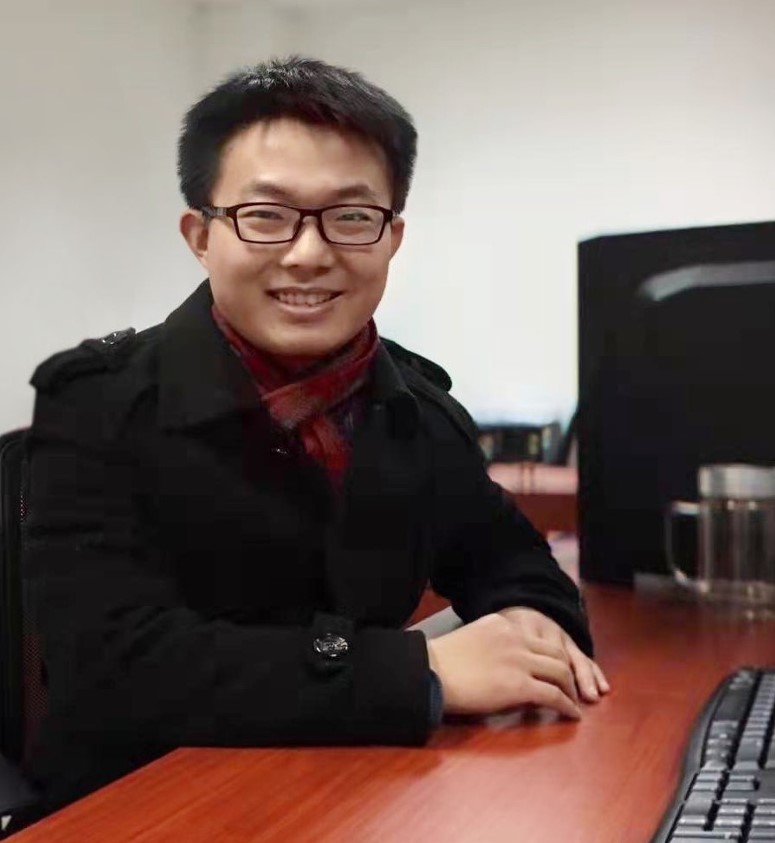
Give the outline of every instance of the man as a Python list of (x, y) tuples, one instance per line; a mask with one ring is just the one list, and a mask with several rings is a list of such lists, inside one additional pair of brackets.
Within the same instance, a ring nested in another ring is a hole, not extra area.
[[(27, 766), (51, 810), (179, 745), (422, 744), (444, 713), (485, 714), (525, 704), (545, 705), (573, 719), (608, 686), (591, 655), (591, 642), (578, 590), (553, 561), (545, 542), (486, 475), (471, 417), (447, 394), (451, 384), (441, 367), (378, 337), (372, 317), (385, 289), (389, 262), (402, 243), (404, 207), (415, 158), (416, 135), (410, 118), (397, 102), (356, 74), (309, 59), (266, 63), (236, 74), (194, 105), (185, 119), (179, 147), (179, 172), (186, 203), (179, 230), (210, 278), (162, 324), (141, 333), (120, 332), (53, 357), (32, 378), (38, 394), (29, 445), (29, 507), (25, 529), (28, 594), (41, 639), (48, 686), (48, 711)], [(421, 633), (401, 631), (429, 580), (467, 624), (427, 645)]]

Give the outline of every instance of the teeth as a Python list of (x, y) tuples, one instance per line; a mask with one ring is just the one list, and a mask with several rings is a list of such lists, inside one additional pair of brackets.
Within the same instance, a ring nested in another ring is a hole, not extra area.
[(335, 297), (335, 293), (327, 292), (309, 293), (281, 291), (273, 294), (280, 302), (294, 306), (306, 306), (311, 307), (319, 305), (328, 301)]

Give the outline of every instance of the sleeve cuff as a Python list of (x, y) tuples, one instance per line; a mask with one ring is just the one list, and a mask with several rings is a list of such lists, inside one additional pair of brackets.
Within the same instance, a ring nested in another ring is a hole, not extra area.
[(437, 674), (432, 669), (429, 673), (429, 692), (430, 696), (429, 713), (429, 723), (432, 730), (437, 728), (442, 724), (444, 706), (443, 705), (443, 690), (441, 682)]

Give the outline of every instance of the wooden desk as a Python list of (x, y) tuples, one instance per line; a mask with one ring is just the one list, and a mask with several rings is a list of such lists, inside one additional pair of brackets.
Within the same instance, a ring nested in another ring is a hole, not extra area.
[(585, 589), (598, 647), (598, 656), (615, 689), (610, 697), (586, 711), (581, 723), (557, 722), (549, 715), (495, 717), (486, 724), (447, 724), (426, 748), (282, 749), (247, 750), (181, 749), (13, 837), (19, 843), (87, 843), (93, 841), (116, 843), (197, 843), (267, 841), (275, 843), (516, 843), (647, 843), (671, 794), (679, 773), (683, 747), (694, 718), (710, 692), (725, 673), (742, 663), (775, 662), (775, 621), (749, 623), (731, 620), (674, 599), (591, 585)]
[(530, 463), (501, 464), (495, 463), (490, 466), (488, 472), (490, 477), (514, 497), (519, 507), (538, 530), (545, 534), (554, 531), (577, 533), (577, 499), (578, 477), (576, 468)]

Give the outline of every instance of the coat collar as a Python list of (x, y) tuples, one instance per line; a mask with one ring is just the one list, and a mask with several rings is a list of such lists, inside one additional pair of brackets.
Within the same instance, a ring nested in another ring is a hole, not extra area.
[(162, 330), (159, 366), (159, 415), (161, 427), (166, 429), (187, 428), (208, 422), (220, 417), (256, 408), (258, 402), (255, 386), (213, 321), (211, 314), (212, 298), (207, 280), (165, 320)]
[[(250, 375), (233, 352), (212, 318), (211, 309), (213, 301), (209, 281), (204, 281), (163, 323), (160, 349), (159, 376), (159, 420), (163, 429), (180, 429), (198, 426), (227, 416), (245, 412), (255, 412), (261, 404)], [(401, 437), (413, 437), (419, 422), (419, 408), (397, 365), (381, 343), (374, 360), (369, 386), (370, 401), (376, 406), (386, 406), (390, 417), (392, 433)]]
[(397, 364), (390, 355), (384, 345), (380, 344), (373, 364), (370, 385), (370, 397), (374, 407), (386, 406), (390, 423), (390, 429), (393, 434), (403, 438), (411, 438), (416, 433), (419, 422), (419, 408), (417, 400), (408, 387)]

